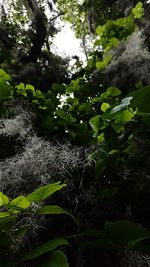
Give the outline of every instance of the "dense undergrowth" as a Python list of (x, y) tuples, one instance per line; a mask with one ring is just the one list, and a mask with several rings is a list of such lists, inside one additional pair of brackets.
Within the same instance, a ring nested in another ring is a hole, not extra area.
[[(17, 70), (16, 62), (13, 56), (10, 63), (8, 58), (1, 60), (0, 81), (0, 191), (0, 266), (4, 267), (25, 266), (53, 267), (112, 266), (132, 267), (149, 266), (150, 262), (150, 220), (149, 216), (150, 208), (150, 143), (149, 139), (150, 129), (150, 54), (146, 35), (142, 27), (145, 20), (143, 2), (138, 2), (130, 11), (127, 16), (118, 18), (118, 12), (115, 19), (106, 19), (106, 23), (96, 28), (97, 35), (93, 50), (89, 52), (88, 60), (85, 68), (81, 64), (77, 72), (65, 81), (52, 83), (44, 89), (40, 87), (42, 77), (33, 80), (31, 76), (16, 81), (16, 73), (12, 71), (12, 64)], [(77, 21), (77, 34), (80, 34), (80, 29)], [(4, 58), (4, 46), (0, 53)], [(66, 100), (61, 101), (63, 95)], [(61, 1), (57, 1), (61, 7)]]

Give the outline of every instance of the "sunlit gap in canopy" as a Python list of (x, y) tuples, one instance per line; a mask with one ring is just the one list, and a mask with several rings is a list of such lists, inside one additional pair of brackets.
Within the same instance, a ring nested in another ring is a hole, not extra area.
[[(63, 58), (67, 58), (71, 65), (71, 66), (77, 61), (72, 57), (76, 56), (83, 62), (87, 61), (86, 60), (86, 56), (84, 50), (82, 46), (82, 40), (77, 38), (76, 39), (75, 33), (72, 28), (70, 23), (65, 21), (62, 21), (61, 16), (57, 16), (59, 17), (55, 20), (54, 26), (58, 31), (59, 32), (53, 36), (55, 37), (49, 37), (49, 41), (51, 45), (51, 50), (53, 53), (58, 55)], [(53, 11), (51, 11), (45, 1), (45, 5), (46, 9), (45, 9), (47, 17), (51, 20), (52, 17), (52, 19), (59, 14), (59, 10), (56, 2), (56, 4), (55, 5), (53, 1), (50, 2), (53, 4)]]

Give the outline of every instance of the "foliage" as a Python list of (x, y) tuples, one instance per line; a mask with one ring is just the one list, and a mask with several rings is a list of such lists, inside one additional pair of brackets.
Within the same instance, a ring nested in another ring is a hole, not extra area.
[(93, 239), (90, 241), (86, 241), (85, 246), (87, 248), (93, 249), (97, 247), (105, 249), (116, 249), (120, 247), (125, 247), (129, 249), (136, 249), (147, 250), (147, 244), (144, 245), (144, 241), (149, 241), (150, 235), (150, 233), (141, 228), (140, 226), (130, 221), (119, 221), (115, 222), (105, 222), (104, 229), (104, 231), (102, 231), (88, 230), (85, 234), (88, 238), (90, 237)]
[[(82, 257), (84, 266), (92, 266), (95, 255), (99, 258), (95, 266), (99, 266), (99, 262), (106, 267), (106, 255), (113, 262), (117, 253), (123, 250), (139, 250), (143, 253), (149, 253), (150, 240), (149, 223), (149, 197), (150, 183), (149, 160), (150, 144), (149, 140), (150, 126), (150, 80), (149, 71), (150, 55), (149, 51), (150, 43), (145, 29), (147, 22), (145, 6), (149, 7), (148, 3), (135, 1), (135, 7), (129, 5), (129, 11), (125, 10), (117, 12), (116, 8), (120, 1), (58, 1), (58, 5), (65, 20), (73, 23), (77, 36), (85, 35), (87, 39), (89, 33), (86, 19), (91, 9), (101, 18), (95, 18), (95, 25), (96, 33), (94, 45), (89, 54), (85, 67), (81, 64), (77, 72), (69, 76), (64, 73), (63, 80), (49, 81), (49, 71), (47, 72), (45, 62), (48, 62), (48, 68), (53, 69), (53, 73), (57, 74), (50, 59), (50, 52), (42, 46), (40, 50), (41, 54), (36, 55), (38, 61), (25, 63), (25, 67), (36, 67), (32, 73), (37, 74), (33, 78), (28, 73), (26, 79), (18, 75), (18, 80), (14, 79), (15, 72), (20, 66), (24, 72), (24, 67), (20, 61), (16, 63), (5, 57), (0, 72), (0, 87), (1, 119), (0, 138), (9, 142), (16, 140), (21, 153), (15, 150), (13, 154), (6, 157), (3, 154), (0, 163), (2, 176), (1, 183), (4, 193), (0, 192), (0, 249), (3, 265), (10, 265), (5, 256), (10, 255), (11, 261), (14, 266), (43, 266), (74, 266), (78, 266)], [(43, 230), (44, 238), (39, 237), (37, 243), (31, 238), (31, 249), (27, 250), (27, 245), (22, 248), (19, 242), (23, 240), (32, 229), (29, 218), (34, 221), (44, 216), (47, 229)], [(67, 214), (76, 222), (75, 218), (71, 214), (73, 210), (79, 222), (75, 228), (72, 221), (54, 220), (54, 223), (49, 220), (49, 215)], [(50, 203), (47, 198), (67, 185), (59, 182), (48, 185), (47, 181), (56, 181), (57, 175), (62, 181), (67, 180), (68, 190), (60, 195)], [(25, 28), (17, 25), (16, 14), (12, 18), (14, 30), (9, 27), (15, 37), (16, 43), (21, 37), (15, 36), (15, 28)], [(67, 245), (65, 250), (69, 260), (69, 264), (64, 253), (57, 247)], [(25, 50), (29, 61), (29, 42), (21, 41), (26, 43)], [(24, 109), (13, 107), (17, 103), (21, 103)], [(55, 203), (55, 201), (62, 202), (66, 210)], [(11, 200), (7, 197), (9, 191), (15, 197)], [(114, 266), (121, 266), (120, 262), (114, 262)], [(28, 13), (33, 12), (28, 7)], [(33, 192), (29, 194), (31, 186)], [(48, 235), (53, 238), (47, 240)], [(66, 234), (70, 242), (65, 239)], [(25, 192), (26, 197), (20, 192)], [(40, 68), (39, 77), (37, 72)]]
[[(29, 231), (31, 226), (27, 223), (22, 224), (21, 222), (22, 218), (26, 216), (26, 219), (31, 217), (32, 215), (36, 216), (38, 214), (46, 215), (47, 214), (60, 214), (64, 213), (69, 214), (65, 210), (58, 206), (48, 205), (50, 206), (43, 206), (42, 204), (43, 200), (50, 197), (53, 194), (61, 189), (67, 185), (59, 182), (41, 187), (36, 190), (27, 196), (20, 196), (12, 200), (8, 200), (10, 199), (0, 191), (0, 204), (1, 208), (0, 215), (0, 236), (1, 244), (0, 251), (2, 258), (6, 257), (6, 263), (9, 252), (10, 256), (16, 246), (17, 250), (21, 249), (20, 239), (24, 240), (25, 236), (27, 236), (27, 232)], [(58, 258), (54, 256), (57, 255), (64, 260), (64, 266), (68, 266), (67, 261), (63, 252), (59, 251), (54, 251), (58, 246), (63, 245), (67, 245), (69, 244), (65, 239), (61, 238), (55, 238), (30, 251), (24, 256), (20, 259), (16, 259), (14, 252), (13, 254), (12, 261), (14, 261), (14, 266), (18, 266), (19, 262), (23, 262), (25, 261), (32, 260), (48, 252), (52, 252), (50, 259), (52, 258), (55, 264), (57, 264)], [(37, 266), (43, 266), (42, 264)]]

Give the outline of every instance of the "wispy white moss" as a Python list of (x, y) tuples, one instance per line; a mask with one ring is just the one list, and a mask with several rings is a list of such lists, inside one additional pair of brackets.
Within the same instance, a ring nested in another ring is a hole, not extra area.
[(1, 124), (0, 133), (4, 138), (8, 136), (10, 137), (10, 142), (16, 136), (23, 143), (18, 153), (16, 153), (13, 157), (5, 158), (0, 161), (0, 190), (8, 188), (11, 192), (20, 193), (20, 190), (32, 191), (34, 187), (39, 185), (48, 183), (54, 180), (59, 180), (63, 177), (67, 177), (74, 168), (83, 166), (88, 163), (84, 161), (82, 153), (84, 149), (72, 146), (68, 143), (62, 144), (55, 142), (46, 141), (42, 138), (37, 136), (33, 129), (33, 124), (32, 119), (34, 115), (21, 106), (16, 106), (15, 111), (16, 116), (13, 118), (5, 118), (1, 119)]
[(144, 35), (141, 30), (137, 29), (128, 39), (126, 42), (122, 42), (117, 49), (112, 50), (110, 54), (113, 54), (113, 58), (109, 65), (107, 67), (105, 71), (106, 74), (110, 75), (110, 77), (112, 77), (111, 83), (116, 85), (120, 84), (124, 84), (128, 82), (129, 78), (135, 83), (139, 81), (143, 82), (145, 84), (149, 84), (150, 82), (150, 55), (148, 49), (144, 46), (145, 39)]
[[(23, 138), (29, 134), (32, 129), (32, 123), (34, 115), (31, 111), (26, 109), (20, 104), (12, 103), (12, 106), (10, 109), (9, 113), (15, 113), (12, 115), (14, 116), (10, 118), (10, 114), (8, 114), (8, 117), (4, 117), (0, 119), (0, 135), (11, 137), (20, 136), (20, 138)], [(13, 105), (17, 104), (16, 105), (14, 108)]]
[(79, 167), (83, 165), (83, 160), (81, 156), (81, 149), (71, 147), (70, 144), (53, 144), (50, 142), (46, 141), (36, 135), (28, 137), (22, 153), (16, 154), (14, 157), (5, 159), (0, 162), (0, 188), (1, 190), (6, 187), (8, 187), (16, 191), (16, 187), (18, 187), (17, 191), (21, 189), (18, 188), (23, 187), (27, 188), (32, 189), (34, 185), (39, 184), (44, 184), (52, 181), (54, 177), (58, 180), (63, 177), (74, 168)]
[(121, 267), (146, 267), (150, 266), (150, 255), (148, 254), (144, 254), (139, 251), (135, 251), (127, 250), (127, 249), (122, 253), (121, 257), (122, 255)]

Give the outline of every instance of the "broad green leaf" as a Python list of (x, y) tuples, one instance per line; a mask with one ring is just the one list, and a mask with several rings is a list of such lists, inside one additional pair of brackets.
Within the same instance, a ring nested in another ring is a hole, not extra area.
[(107, 103), (104, 102), (101, 106), (101, 110), (104, 112), (111, 106), (109, 105), (111, 104)]
[(66, 124), (68, 124), (72, 123), (76, 121), (77, 120), (73, 117), (72, 116), (71, 114), (66, 114), (63, 110), (59, 109), (60, 110), (56, 110), (56, 115), (57, 115), (64, 120)]
[(20, 84), (16, 86), (17, 90), (17, 93), (24, 96), (25, 97), (27, 97), (27, 92), (26, 91), (25, 84), (21, 83)]
[(14, 199), (10, 202), (10, 208), (14, 209), (15, 212), (19, 212), (20, 211), (15, 211), (15, 207), (22, 208), (20, 209), (25, 209), (29, 207), (31, 204), (26, 198), (27, 197), (21, 196), (18, 197)]
[(119, 103), (121, 104), (115, 107), (111, 110), (111, 114), (117, 113), (119, 111), (123, 109), (124, 109), (124, 108), (129, 106), (131, 101), (133, 97), (127, 97), (123, 99), (122, 99), (121, 103)]
[(126, 246), (129, 244), (134, 244), (135, 241), (140, 238), (150, 237), (150, 233), (144, 230), (137, 224), (130, 221), (118, 221), (116, 222), (106, 222), (104, 227), (105, 229), (109, 234), (110, 238), (114, 243), (119, 245)]
[(133, 110), (134, 109), (129, 108), (131, 109), (126, 110), (122, 110), (124, 111), (120, 114), (121, 115), (117, 117), (116, 122), (117, 123), (125, 123), (129, 122), (134, 118), (135, 114)]
[(116, 133), (120, 133), (124, 131), (124, 124), (120, 123), (116, 123), (116, 121), (112, 123), (112, 126), (114, 130)]
[(62, 251), (58, 250), (57, 250), (53, 252), (52, 255), (46, 257), (46, 260), (45, 258), (44, 263), (40, 264), (39, 267), (69, 267), (68, 261), (66, 256)]
[(112, 59), (112, 55), (111, 55), (107, 56), (107, 57), (102, 60), (104, 61), (98, 62), (96, 63), (96, 67), (98, 70), (102, 70), (109, 64)]
[(0, 193), (0, 206), (3, 206), (4, 204), (4, 206), (8, 204), (9, 202), (9, 198), (1, 192)]
[(10, 86), (7, 82), (6, 83), (4, 79), (0, 77), (0, 102), (4, 100), (3, 99), (7, 98), (11, 96), (11, 87)]
[(107, 154), (111, 155), (115, 154), (119, 152), (118, 150), (112, 150)]
[(119, 43), (119, 40), (116, 38), (114, 37), (110, 39), (109, 42), (109, 43), (106, 47), (104, 51), (105, 54), (109, 52), (111, 48), (112, 50), (112, 47), (118, 47)]
[(89, 122), (90, 126), (92, 127), (94, 132), (93, 137), (97, 137), (99, 129), (100, 129), (100, 115), (95, 115), (97, 116), (92, 117)]
[(32, 100), (32, 103), (35, 104), (39, 105), (39, 101), (35, 99), (36, 100)]
[(39, 106), (39, 109), (46, 110), (48, 108), (45, 106)]
[(25, 88), (25, 84), (21, 83), (15, 87), (19, 90), (24, 90)]
[(30, 194), (26, 197), (26, 200), (30, 202), (40, 202), (45, 199), (49, 197), (54, 193), (60, 190), (67, 185), (65, 184), (60, 184), (60, 182), (58, 182), (48, 185), (43, 186), (39, 188)]
[(44, 98), (44, 94), (39, 90), (36, 90), (36, 97), (39, 99), (43, 99)]
[[(130, 121), (134, 116), (133, 112), (132, 114), (132, 109), (129, 109), (128, 107), (128, 112), (126, 112), (124, 113), (125, 108), (127, 108), (130, 104), (131, 99), (132, 101), (132, 97), (126, 97), (128, 98), (124, 98), (119, 105), (113, 107), (109, 106), (111, 107), (109, 108), (103, 113), (102, 117), (104, 121), (106, 121), (110, 122), (112, 120), (116, 120), (118, 119), (118, 125), (120, 122), (120, 120), (122, 124), (124, 119), (124, 123)], [(117, 125), (117, 120), (116, 122)]]
[(23, 257), (22, 261), (31, 260), (36, 258), (44, 254), (45, 253), (55, 250), (58, 247), (64, 245), (69, 245), (68, 241), (62, 238), (57, 238), (52, 240), (51, 240), (43, 244), (29, 252), (25, 257)]
[(62, 208), (60, 206), (54, 205), (47, 205), (49, 206), (45, 206), (41, 208), (36, 211), (38, 214), (46, 215), (50, 215), (63, 214), (69, 215), (77, 225), (78, 223), (75, 217), (70, 213), (66, 211)]
[(0, 218), (4, 218), (10, 216), (10, 213), (8, 212), (0, 212)]
[(99, 143), (103, 142), (105, 138), (104, 137), (104, 133), (101, 133), (101, 134), (97, 136), (97, 139)]
[(110, 87), (107, 89), (107, 94), (108, 92), (109, 96), (114, 97), (118, 96), (122, 93), (121, 92), (117, 87)]
[(0, 69), (0, 77), (1, 77), (6, 81), (10, 81), (11, 80), (11, 76), (8, 74), (2, 69)]
[(101, 94), (101, 98), (105, 99), (106, 98), (111, 97), (115, 97), (120, 95), (121, 93), (121, 91), (116, 87), (110, 87), (106, 90), (107, 91)]
[(35, 89), (33, 85), (27, 84), (26, 85), (26, 90), (28, 90), (32, 91), (33, 95), (35, 95)]
[(3, 201), (1, 197), (0, 198), (0, 207), (3, 206)]
[(131, 103), (135, 108), (137, 107), (140, 112), (146, 113), (150, 113), (150, 86), (145, 86), (147, 87), (142, 88), (132, 92), (131, 94), (130, 92), (130, 96), (134, 97), (133, 98)]
[(148, 235), (141, 237), (138, 238), (131, 241), (129, 241), (128, 246), (130, 248), (136, 248), (134, 249), (139, 248), (140, 250), (142, 249), (146, 246), (147, 248), (147, 244), (148, 245), (150, 249), (150, 232), (149, 235)]
[(45, 206), (37, 210), (37, 213), (40, 214), (46, 214), (44, 215), (49, 214), (67, 214), (67, 212), (62, 208), (58, 206), (48, 205), (50, 206)]
[(80, 77), (75, 80), (71, 80), (71, 83), (70, 84), (66, 86), (66, 93), (73, 93), (79, 91), (81, 87), (82, 81), (83, 83), (83, 79), (84, 78)]

